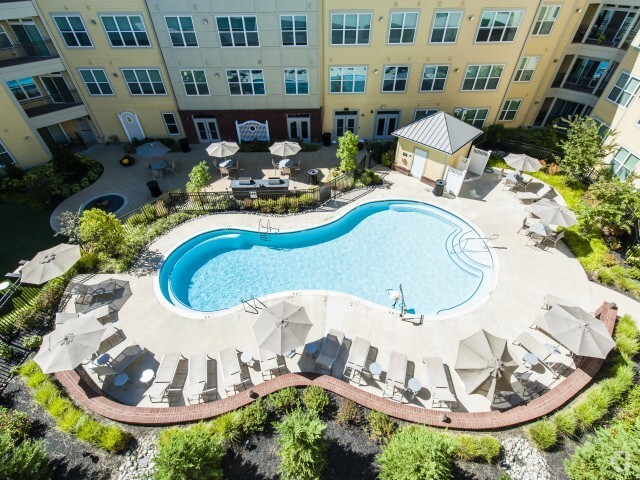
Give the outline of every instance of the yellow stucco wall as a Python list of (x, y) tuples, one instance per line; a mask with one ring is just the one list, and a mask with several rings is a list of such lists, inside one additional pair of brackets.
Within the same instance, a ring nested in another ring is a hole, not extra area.
[(446, 166), (457, 167), (459, 159), (466, 157), (470, 149), (471, 141), (451, 156), (440, 151), (403, 138), (399, 138), (394, 164), (404, 170), (410, 171), (413, 163), (413, 155), (416, 149), (426, 151), (428, 155), (422, 177), (434, 181), (443, 178)]

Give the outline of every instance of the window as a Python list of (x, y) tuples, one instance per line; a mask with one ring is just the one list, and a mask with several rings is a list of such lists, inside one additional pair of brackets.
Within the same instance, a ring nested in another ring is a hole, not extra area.
[(257, 18), (254, 16), (230, 16), (228, 17), (216, 17), (217, 24), (221, 46), (226, 47), (248, 47), (259, 46), (259, 42), (257, 26)]
[(406, 89), (409, 67), (397, 66), (385, 66), (384, 69), (382, 92), (404, 92)]
[(170, 16), (165, 18), (166, 23), (173, 47), (197, 47), (198, 44), (192, 17), (188, 16)]
[(610, 62), (586, 58), (578, 57), (575, 62), (566, 80), (565, 84), (570, 84), (587, 89), (592, 90), (596, 87), (608, 68)]
[(119, 16), (102, 16), (101, 19), (112, 47), (147, 47), (151, 45), (146, 31), (142, 17), (137, 15), (127, 16), (121, 15)]
[(162, 117), (166, 128), (169, 135), (173, 136), (180, 135), (180, 130), (174, 113), (168, 112), (166, 113), (162, 113)]
[(481, 129), (488, 115), (488, 109), (468, 109), (464, 108), (462, 109), (456, 109), (454, 112), (459, 118), (472, 125)]
[(209, 95), (209, 91), (205, 73), (205, 70), (181, 70), (180, 73), (187, 96)]
[(366, 81), (367, 67), (361, 66), (359, 67), (330, 67), (330, 93), (365, 93)]
[(556, 98), (551, 109), (549, 114), (544, 123), (545, 126), (559, 119), (565, 119), (574, 115), (583, 116), (589, 113), (587, 105), (570, 101), (560, 98)]
[(281, 37), (283, 46), (307, 46), (307, 19), (306, 15), (283, 15), (280, 17), (281, 27)]
[(0, 26), (0, 48), (7, 48), (12, 46), (12, 43), (7, 34), (1, 25)]
[(331, 14), (331, 45), (350, 45), (367, 44), (369, 43), (371, 24), (371, 14), (367, 13), (360, 14), (350, 13), (345, 14)]
[[(640, 161), (639, 157), (630, 153), (629, 151), (622, 147), (621, 147), (612, 159), (612, 171), (620, 180), (624, 181), (634, 170)], [(0, 165), (2, 165), (1, 154), (0, 152)]]
[(410, 44), (414, 42), (418, 17), (418, 12), (395, 12), (391, 14), (391, 18), (388, 41), (389, 44)]
[(122, 72), (128, 87), (131, 95), (164, 95), (166, 92), (159, 69), (123, 69)]
[(227, 70), (227, 77), (230, 93), (232, 95), (264, 95), (265, 91), (263, 71), (259, 70), (242, 69), (240, 70)]
[(10, 89), (13, 93), (18, 101), (26, 100), (32, 98), (41, 97), (42, 95), (39, 89), (35, 83), (33, 78), (28, 77), (17, 80), (8, 81), (7, 83)]
[(15, 164), (15, 161), (4, 145), (0, 141), (0, 167), (4, 167), (11, 164)]
[(475, 90), (496, 90), (504, 67), (504, 65), (469, 65), (466, 70), (462, 86), (462, 90), (466, 91)]
[(556, 19), (560, 10), (560, 6), (543, 6), (540, 11), (536, 20), (533, 31), (532, 35), (547, 35), (550, 33)]
[(460, 24), (462, 17), (462, 12), (458, 11), (441, 11), (435, 13), (434, 21), (430, 39), (431, 43), (455, 43), (457, 39)]
[(503, 106), (502, 110), (499, 115), (499, 121), (513, 121), (515, 118), (522, 102), (519, 98), (518, 100), (506, 100)]
[(64, 41), (67, 47), (91, 47), (92, 43), (80, 16), (54, 16), (53, 18)]
[(640, 79), (630, 76), (627, 72), (622, 72), (609, 94), (608, 99), (617, 104), (627, 107), (634, 97), (637, 92), (640, 85)]
[(309, 93), (309, 78), (307, 69), (284, 69), (285, 94), (290, 95), (305, 95)]
[(438, 112), (438, 109), (416, 109), (414, 116), (414, 121), (421, 120), (419, 119), (425, 118), (434, 114)]
[(522, 18), (523, 13), (520, 9), (516, 11), (484, 11), (481, 18), (480, 24), (476, 38), (476, 42), (509, 42), (513, 41)]
[(113, 95), (114, 93), (104, 70), (102, 69), (80, 69), (79, 72), (84, 82), (87, 89), (91, 95)]
[(514, 82), (528, 82), (530, 81), (539, 61), (540, 57), (536, 56), (532, 57), (523, 57), (520, 61), (515, 75)]
[(422, 78), (420, 91), (424, 92), (429, 91), (443, 91), (448, 73), (449, 66), (443, 65), (426, 65), (424, 68)]

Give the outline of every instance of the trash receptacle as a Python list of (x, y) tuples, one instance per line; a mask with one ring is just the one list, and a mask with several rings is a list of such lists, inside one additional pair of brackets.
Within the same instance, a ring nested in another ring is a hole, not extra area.
[(436, 180), (435, 185), (433, 192), (434, 196), (442, 196), (446, 185), (446, 181), (444, 180)]
[(322, 135), (322, 139), (324, 147), (325, 146), (330, 146), (332, 145), (331, 140), (331, 136), (332, 136), (330, 132), (324, 132)]
[(181, 150), (183, 153), (190, 152), (191, 150), (187, 138), (181, 138), (179, 141), (180, 146)]
[(151, 194), (154, 198), (159, 196), (162, 195), (162, 191), (160, 190), (158, 182), (155, 180), (154, 180), (147, 182), (147, 186)]
[(308, 170), (309, 179), (309, 183), (312, 185), (317, 185), (318, 183), (318, 177), (319, 171), (316, 169), (312, 169)]

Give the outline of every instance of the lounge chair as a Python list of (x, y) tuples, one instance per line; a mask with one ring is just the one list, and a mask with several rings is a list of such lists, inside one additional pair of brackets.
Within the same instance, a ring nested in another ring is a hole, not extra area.
[(552, 189), (550, 186), (546, 185), (537, 192), (529, 192), (525, 191), (516, 193), (516, 197), (521, 203), (530, 202), (534, 202), (539, 200), (545, 197)]
[(547, 294), (544, 296), (542, 308), (548, 310), (557, 305), (576, 306), (576, 305), (551, 294)]
[(370, 341), (359, 337), (355, 337), (351, 346), (343, 375), (343, 378), (347, 378), (355, 381), (356, 374), (358, 377), (358, 384), (361, 385), (362, 374), (370, 349)]
[(331, 329), (324, 339), (317, 359), (315, 363), (315, 369), (322, 372), (325, 371), (332, 373), (333, 366), (339, 354), (344, 338), (344, 333), (333, 329)]
[(401, 403), (404, 397), (408, 360), (407, 355), (392, 351), (389, 357), (389, 365), (387, 373), (385, 385), (382, 396), (386, 396)]
[(284, 357), (258, 348), (259, 356), (259, 360), (261, 372), (263, 379), (269, 379), (288, 371)]
[(516, 338), (513, 343), (522, 347), (537, 357), (540, 363), (549, 370), (553, 374), (554, 378), (558, 378), (558, 371), (553, 365), (560, 364), (564, 367), (567, 367), (563, 362), (567, 357), (559, 352), (557, 346), (553, 345), (545, 346), (527, 332), (521, 332)]
[(426, 367), (429, 387), (432, 397), (432, 407), (435, 408), (458, 406), (457, 398), (451, 388), (446, 372), (445, 367), (440, 357), (426, 357), (422, 360)]
[[(208, 366), (210, 358), (204, 353), (189, 357), (189, 367), (186, 399), (189, 403), (194, 402), (206, 401), (210, 398), (216, 398), (218, 395), (216, 382), (209, 383), (209, 371)], [(211, 360), (213, 361), (215, 366), (215, 360)]]
[(247, 381), (242, 372), (241, 364), (238, 357), (238, 353), (235, 348), (230, 347), (219, 351), (219, 359), (223, 377), (223, 381), (227, 395), (235, 393), (241, 389), (246, 388), (245, 382)]
[(179, 372), (178, 368), (181, 359), (185, 358), (179, 353), (166, 353), (163, 357), (161, 361), (151, 388), (152, 392), (148, 394), (151, 402), (161, 402), (169, 399), (169, 395), (180, 395), (183, 389), (175, 384), (178, 373), (186, 373), (182, 371)]
[(515, 184), (511, 186), (510, 191), (514, 193), (520, 191), (518, 190), (523, 190), (525, 193), (532, 182), (533, 181), (533, 177), (527, 176), (526, 178), (523, 174), (523, 180), (518, 180)]
[(106, 364), (99, 366), (95, 365), (90, 367), (90, 371), (100, 376), (113, 376), (123, 372), (135, 360), (148, 350), (147, 349), (140, 347), (137, 343), (132, 343), (127, 346), (114, 358)]

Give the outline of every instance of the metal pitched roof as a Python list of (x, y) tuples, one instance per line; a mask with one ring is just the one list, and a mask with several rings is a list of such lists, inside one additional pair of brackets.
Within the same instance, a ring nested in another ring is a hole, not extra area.
[(393, 132), (392, 135), (402, 138), (430, 147), (448, 154), (452, 154), (459, 150), (468, 143), (483, 133), (481, 130), (444, 112), (439, 112), (414, 122), (399, 129)]

